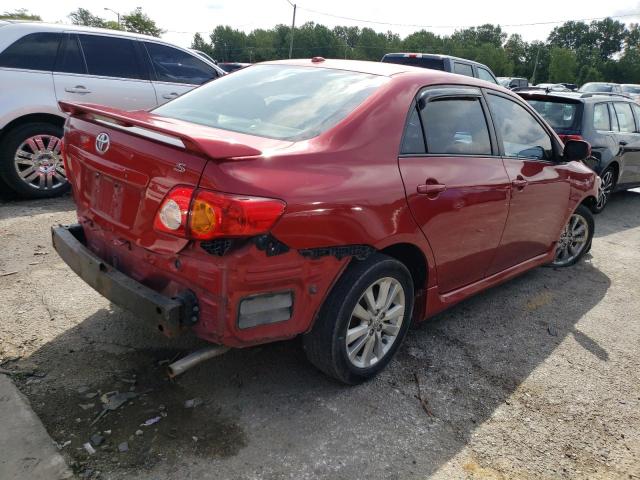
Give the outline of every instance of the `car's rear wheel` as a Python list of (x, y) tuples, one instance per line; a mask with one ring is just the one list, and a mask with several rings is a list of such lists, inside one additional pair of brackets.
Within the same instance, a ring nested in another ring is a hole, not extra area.
[(555, 258), (551, 265), (555, 267), (565, 267), (570, 266), (576, 263), (590, 250), (594, 232), (594, 220), (591, 211), (583, 205), (580, 205), (572, 215), (562, 231), (561, 236), (557, 244)]
[(338, 281), (327, 298), (312, 330), (304, 336), (303, 343), (308, 358), (315, 366), (328, 375), (348, 384), (358, 383), (374, 376), (386, 366), (400, 346), (409, 326), (413, 309), (414, 295), (412, 278), (404, 264), (386, 255), (375, 254), (363, 261), (354, 261)]
[(0, 176), (5, 183), (20, 196), (27, 198), (46, 198), (61, 195), (69, 189), (61, 153), (63, 131), (61, 127), (48, 123), (31, 123), (17, 127), (6, 134), (0, 146)]
[(600, 176), (601, 182), (597, 200), (593, 205), (592, 211), (597, 214), (603, 211), (616, 185), (616, 172), (613, 167), (609, 167), (604, 170)]

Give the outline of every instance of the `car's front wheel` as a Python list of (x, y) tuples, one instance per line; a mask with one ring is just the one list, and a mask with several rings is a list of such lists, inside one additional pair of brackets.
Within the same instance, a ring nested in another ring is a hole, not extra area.
[(555, 258), (551, 265), (555, 267), (563, 267), (570, 266), (576, 263), (590, 250), (594, 232), (594, 220), (591, 211), (583, 205), (580, 205), (570, 217), (562, 232), (556, 247), (556, 253)]
[(69, 189), (61, 153), (63, 128), (49, 123), (30, 123), (15, 128), (5, 135), (0, 146), (0, 176), (5, 183), (20, 196), (27, 198), (45, 198), (60, 195)]
[(374, 376), (386, 366), (399, 347), (409, 327), (413, 310), (414, 294), (412, 278), (404, 264), (386, 255), (375, 254), (362, 261), (354, 261), (333, 288), (326, 300), (312, 330), (304, 336), (303, 343), (307, 356), (314, 365), (328, 375), (348, 384), (355, 384)]

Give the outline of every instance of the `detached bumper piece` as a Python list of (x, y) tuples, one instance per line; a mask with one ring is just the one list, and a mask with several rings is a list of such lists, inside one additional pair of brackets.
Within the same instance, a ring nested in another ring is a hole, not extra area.
[(97, 256), (86, 247), (84, 235), (81, 225), (75, 225), (52, 227), (52, 240), (54, 248), (67, 265), (83, 280), (106, 298), (118, 306), (131, 312), (136, 316), (148, 322), (167, 336), (175, 336), (186, 326), (193, 325), (197, 319), (197, 302), (195, 296), (191, 292), (186, 292), (178, 298), (171, 298), (160, 294), (112, 267)]

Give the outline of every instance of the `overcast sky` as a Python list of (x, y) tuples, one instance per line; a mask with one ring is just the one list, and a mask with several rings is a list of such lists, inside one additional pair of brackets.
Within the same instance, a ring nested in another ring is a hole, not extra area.
[[(423, 27), (440, 34), (451, 34), (457, 28), (488, 23), (510, 25), (585, 19), (608, 16), (638, 14), (618, 19), (626, 23), (640, 21), (640, 0), (616, 0), (581, 2), (552, 0), (483, 2), (476, 0), (459, 0), (435, 3), (424, 0), (299, 0), (296, 24), (312, 21), (331, 27), (341, 25), (367, 26), (379, 31), (391, 30), (404, 36)], [(1, 10), (25, 8), (50, 22), (68, 22), (67, 14), (81, 6), (96, 15), (115, 20), (115, 14), (104, 10), (104, 6), (125, 14), (138, 5), (166, 31), (163, 38), (183, 46), (189, 46), (195, 32), (201, 32), (206, 36), (217, 24), (224, 24), (246, 31), (256, 28), (269, 28), (279, 23), (291, 24), (292, 8), (286, 0), (183, 0), (176, 2), (145, 0), (85, 0), (81, 2), (65, 0), (48, 1), (40, 0), (3, 0)], [(527, 40), (544, 40), (555, 24), (504, 27), (508, 33), (518, 32)], [(349, 20), (326, 16), (321, 13), (353, 18)], [(354, 19), (376, 22), (386, 22), (399, 25), (362, 22)]]

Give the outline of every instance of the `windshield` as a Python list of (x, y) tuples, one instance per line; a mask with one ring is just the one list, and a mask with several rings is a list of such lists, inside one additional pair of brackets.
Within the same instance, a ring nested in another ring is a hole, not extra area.
[(580, 90), (582, 92), (594, 92), (611, 93), (613, 88), (611, 84), (597, 83), (590, 83), (582, 86)]
[(444, 60), (438, 58), (397, 55), (390, 55), (388, 54), (383, 57), (382, 62), (412, 66), (443, 71), (445, 71)]
[(281, 65), (259, 65), (243, 69), (198, 88), (154, 110), (156, 114), (231, 131), (277, 139), (295, 141), (308, 139), (318, 135), (332, 127), (348, 115), (380, 86), (388, 81), (387, 77), (342, 70)]
[(626, 93), (636, 94), (640, 94), (640, 85), (623, 85), (622, 87), (622, 91)]
[(564, 131), (569, 130), (576, 130), (578, 123), (577, 119), (578, 113), (578, 103), (568, 103), (557, 101), (535, 100), (528, 100), (528, 102), (549, 124), (556, 131), (560, 130)]

